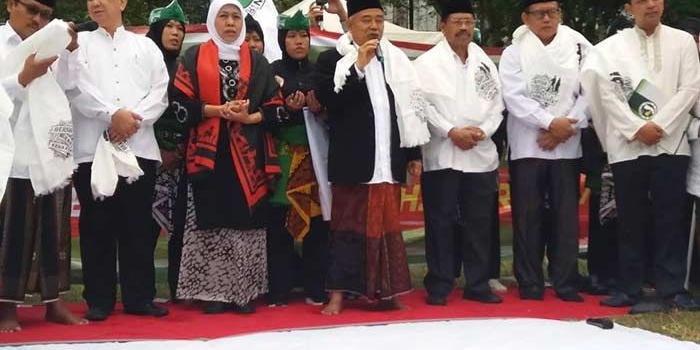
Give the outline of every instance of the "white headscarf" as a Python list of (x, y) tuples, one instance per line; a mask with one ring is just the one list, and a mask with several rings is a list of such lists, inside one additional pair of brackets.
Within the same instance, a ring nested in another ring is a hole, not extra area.
[[(210, 5), (207, 18), (207, 29), (212, 39), (218, 48), (219, 54), (219, 58), (225, 60), (239, 60), (240, 56), (239, 54), (240, 48), (245, 39), (246, 28), (244, 19), (246, 15), (246, 12), (238, 0), (213, 0)], [(240, 10), (242, 19), (242, 27), (239, 36), (234, 43), (228, 44), (220, 37), (216, 30), (215, 23), (218, 12), (226, 5), (234, 5)]]

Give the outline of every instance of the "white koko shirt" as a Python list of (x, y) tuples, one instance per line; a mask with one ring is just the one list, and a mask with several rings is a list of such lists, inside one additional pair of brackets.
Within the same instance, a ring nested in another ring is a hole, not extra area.
[(141, 158), (160, 161), (160, 153), (153, 129), (153, 125), (166, 109), (168, 101), (167, 94), (169, 77), (161, 51), (151, 39), (126, 31), (123, 27), (119, 27), (112, 38), (102, 27), (92, 32), (79, 33), (79, 58), (82, 68), (78, 86), (81, 93), (72, 99), (74, 129), (75, 159), (78, 164), (92, 162), (99, 137), (110, 125), (112, 116), (118, 109), (126, 109), (140, 116), (143, 120), (137, 133), (128, 140), (127, 144), (136, 156)]

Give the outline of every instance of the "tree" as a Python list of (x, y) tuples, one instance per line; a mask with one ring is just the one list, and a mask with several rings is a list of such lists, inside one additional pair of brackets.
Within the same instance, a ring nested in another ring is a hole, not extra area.
[[(625, 0), (560, 0), (564, 15), (563, 20), (565, 24), (582, 33), (594, 43), (605, 37), (609, 27), (620, 16)], [(480, 25), (484, 46), (502, 46), (505, 38), (509, 38), (514, 30), (521, 24), (520, 15), (518, 9), (520, 0), (472, 0), (481, 23)], [(700, 18), (700, 0), (666, 0), (666, 11), (664, 23), (677, 28), (689, 18)], [(150, 9), (167, 5), (172, 0), (130, 0), (124, 15), (125, 25), (147, 25)], [(88, 20), (85, 0), (60, 0), (55, 12), (57, 17), (76, 22), (82, 22)], [(190, 23), (205, 23), (210, 0), (181, 0), (180, 2), (188, 16)], [(385, 5), (391, 6), (398, 11), (411, 12), (410, 6), (424, 6), (420, 0), (383, 0)], [(280, 13), (299, 2), (298, 0), (273, 0)], [(6, 9), (3, 5), (0, 9), (0, 22), (4, 22), (7, 17)], [(436, 7), (438, 0), (426, 0), (429, 6)], [(408, 22), (399, 24), (408, 26)]]

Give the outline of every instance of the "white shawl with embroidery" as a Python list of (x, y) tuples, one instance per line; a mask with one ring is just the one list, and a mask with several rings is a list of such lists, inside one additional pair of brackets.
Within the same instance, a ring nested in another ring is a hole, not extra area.
[[(69, 182), (75, 167), (73, 157), (73, 131), (71, 113), (66, 95), (58, 83), (53, 72), (49, 72), (31, 82), (26, 88), (26, 101), (22, 103), (14, 129), (15, 150), (14, 161), (15, 165), (28, 167), (30, 179), (36, 196), (45, 195), (63, 187)], [(36, 53), (36, 59), (43, 59), (60, 55), (71, 41), (67, 24), (60, 20), (54, 20), (6, 54), (2, 67), (2, 77), (16, 74), (22, 70), (27, 57)]]
[[(430, 135), (427, 124), (428, 108), (419, 86), (419, 81), (412, 64), (406, 55), (386, 39), (381, 39), (380, 44), (380, 49), (383, 55), (385, 80), (393, 92), (398, 120), (401, 147), (407, 148), (420, 146), (430, 141)], [(336, 93), (340, 92), (345, 84), (351, 69), (357, 60), (358, 51), (353, 43), (350, 33), (346, 33), (337, 41), (336, 50), (344, 57), (337, 61), (334, 79)]]

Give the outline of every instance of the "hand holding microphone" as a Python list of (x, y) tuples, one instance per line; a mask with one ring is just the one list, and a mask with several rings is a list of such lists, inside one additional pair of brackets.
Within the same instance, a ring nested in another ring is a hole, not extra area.
[(360, 46), (358, 50), (358, 57), (356, 63), (358, 69), (364, 72), (365, 68), (375, 56), (381, 61), (383, 60), (383, 56), (381, 54), (381, 50), (379, 46), (379, 39), (370, 39)]

